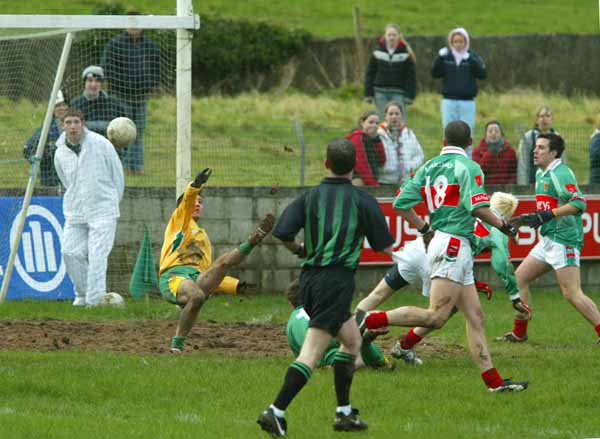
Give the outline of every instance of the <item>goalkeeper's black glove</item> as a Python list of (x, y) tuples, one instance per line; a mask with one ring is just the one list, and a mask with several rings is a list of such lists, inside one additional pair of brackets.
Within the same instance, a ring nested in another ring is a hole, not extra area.
[(212, 169), (210, 168), (205, 168), (204, 170), (197, 174), (196, 178), (194, 180), (191, 184), (191, 186), (195, 188), (199, 188), (207, 182), (209, 178), (212, 173)]
[(548, 222), (555, 218), (554, 213), (550, 210), (536, 210), (538, 211), (518, 216), (512, 219), (512, 222), (517, 226), (528, 226), (534, 228), (536, 228), (547, 222)]
[(517, 235), (518, 231), (518, 228), (514, 225), (504, 220), (502, 220), (502, 225), (499, 230), (506, 235), (513, 239), (515, 239)]
[(433, 239), (435, 232), (432, 228), (431, 230), (429, 223), (425, 223), (425, 224), (422, 228), (417, 231), (422, 234), (423, 240), (425, 247), (426, 251), (428, 248), (428, 246), (432, 239)]

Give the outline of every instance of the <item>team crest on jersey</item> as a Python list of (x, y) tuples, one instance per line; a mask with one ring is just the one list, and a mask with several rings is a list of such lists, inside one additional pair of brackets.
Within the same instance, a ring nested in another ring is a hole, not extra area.
[(571, 183), (572, 184), (566, 184), (565, 187), (566, 190), (571, 193), (576, 193), (577, 191), (576, 185)]
[(543, 187), (544, 191), (548, 191), (549, 187), (549, 183), (548, 182), (544, 182)]
[(477, 184), (477, 185), (481, 187), (482, 185), (482, 176), (480, 175), (476, 175), (475, 177), (475, 181)]

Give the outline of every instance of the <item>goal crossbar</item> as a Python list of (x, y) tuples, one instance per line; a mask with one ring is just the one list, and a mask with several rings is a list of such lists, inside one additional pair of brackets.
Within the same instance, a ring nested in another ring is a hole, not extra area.
[(142, 29), (180, 29), (195, 30), (200, 28), (200, 19), (198, 15), (181, 16), (163, 15), (132, 16), (116, 15), (0, 15), (0, 28), (13, 29), (74, 29), (78, 30), (91, 29), (125, 29), (129, 28)]

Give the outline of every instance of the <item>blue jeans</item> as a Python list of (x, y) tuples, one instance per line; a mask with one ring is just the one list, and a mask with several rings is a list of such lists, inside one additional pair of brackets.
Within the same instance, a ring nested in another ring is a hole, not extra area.
[(474, 100), (461, 100), (443, 99), (441, 103), (442, 127), (444, 130), (448, 123), (457, 120), (461, 120), (468, 124), (471, 130), (471, 136), (474, 137), (475, 124), (476, 106)]
[(407, 116), (406, 109), (406, 105), (404, 93), (402, 89), (388, 88), (374, 87), (374, 97), (375, 103), (380, 120), (383, 121), (385, 114), (385, 107), (388, 102), (394, 101), (400, 104), (403, 115), (406, 122)]
[(128, 147), (124, 159), (124, 163), (126, 170), (140, 171), (144, 169), (144, 150), (143, 137), (146, 123), (147, 111), (147, 101), (142, 101), (140, 102), (128, 102), (129, 113), (132, 120), (135, 123), (137, 131), (137, 136), (135, 142)]

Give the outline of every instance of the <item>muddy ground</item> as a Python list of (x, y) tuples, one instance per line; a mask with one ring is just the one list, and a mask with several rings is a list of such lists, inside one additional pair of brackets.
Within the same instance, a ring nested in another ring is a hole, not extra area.
[[(167, 354), (171, 338), (174, 334), (176, 322), (161, 320), (131, 321), (68, 321), (47, 319), (49, 320), (0, 320), (0, 351), (19, 350), (44, 352), (55, 351), (90, 351), (121, 352), (143, 354)], [(200, 321), (195, 324), (186, 342), (185, 352), (214, 352), (233, 355), (264, 356), (291, 356), (285, 335), (285, 327), (281, 324), (221, 323), (212, 321)], [(431, 358), (444, 358), (455, 355), (467, 354), (463, 346), (446, 344), (439, 338), (434, 336), (423, 341), (418, 348), (419, 355)], [(379, 337), (377, 341), (387, 353), (393, 345), (396, 338), (390, 334)], [(396, 331), (396, 335), (404, 333)]]

